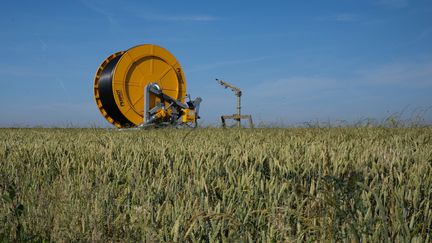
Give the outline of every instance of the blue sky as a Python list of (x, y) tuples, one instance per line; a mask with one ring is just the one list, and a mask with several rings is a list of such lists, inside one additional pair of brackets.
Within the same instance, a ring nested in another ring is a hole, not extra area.
[[(0, 85), (0, 126), (69, 126), (107, 126), (106, 122), (97, 109), (92, 94), (93, 78), (99, 64), (110, 54), (142, 43), (151, 43), (163, 46), (176, 56), (185, 71), (188, 93), (203, 98), (201, 113), (204, 122), (216, 124), (220, 115), (235, 113), (235, 96), (217, 84), (214, 79), (221, 78), (243, 89), (243, 112), (252, 114), (256, 122), (296, 124), (311, 121), (331, 121), (344, 120), (353, 122), (363, 118), (383, 119), (395, 112), (404, 111), (407, 116), (432, 106), (432, 0), (400, 0), (256, 1), (153, 1), (71, 0), (67, 1), (4, 1), (0, 10)], [(432, 122), (431, 110), (424, 117)]]

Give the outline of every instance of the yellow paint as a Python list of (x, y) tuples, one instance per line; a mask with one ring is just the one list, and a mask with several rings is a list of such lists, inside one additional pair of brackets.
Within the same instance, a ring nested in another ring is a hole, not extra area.
[(195, 113), (195, 111), (190, 109), (184, 109), (183, 111), (184, 113), (182, 117), (181, 118), (183, 123), (194, 122), (195, 122), (196, 118)]
[[(141, 45), (132, 48), (125, 52), (115, 67), (113, 74), (113, 89), (115, 101), (121, 111), (125, 117), (136, 125), (139, 125), (143, 120), (144, 98), (144, 89), (146, 85), (153, 82), (158, 84), (164, 93), (183, 102), (186, 92), (186, 85), (184, 75), (178, 62), (173, 55), (163, 48), (155, 45)], [(120, 101), (118, 93), (122, 94), (124, 99), (123, 102)]]
[(100, 76), (107, 63), (119, 55), (123, 54), (116, 65), (113, 71), (112, 88), (115, 101), (120, 111), (128, 120), (137, 125), (143, 123), (144, 97), (144, 90), (146, 85), (150, 83), (157, 83), (161, 88), (164, 93), (184, 103), (186, 92), (186, 83), (183, 71), (178, 61), (172, 54), (162, 47), (150, 44), (146, 44), (136, 46), (124, 52), (119, 52), (108, 57), (100, 66), (95, 76), (94, 95), (99, 109), (106, 119), (119, 128), (118, 122), (112, 122), (106, 114), (99, 99), (98, 88), (97, 89)]

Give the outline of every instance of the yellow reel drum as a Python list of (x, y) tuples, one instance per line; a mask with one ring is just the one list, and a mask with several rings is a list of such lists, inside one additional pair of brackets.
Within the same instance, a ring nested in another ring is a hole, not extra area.
[(161, 88), (162, 92), (179, 101), (184, 103), (186, 92), (186, 81), (181, 67), (179, 63), (173, 55), (165, 49), (159, 46), (150, 44), (144, 44), (132, 48), (128, 50), (115, 53), (110, 56), (99, 66), (94, 81), (94, 95), (96, 103), (101, 113), (107, 121), (119, 128), (128, 127), (133, 127), (139, 125), (143, 122), (144, 110), (144, 90), (147, 84), (152, 83), (156, 83)]

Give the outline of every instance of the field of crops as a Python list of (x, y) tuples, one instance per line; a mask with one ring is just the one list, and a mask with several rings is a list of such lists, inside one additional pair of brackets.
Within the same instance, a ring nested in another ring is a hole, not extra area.
[(100, 129), (0, 129), (0, 240), (63, 241), (221, 241), (232, 242), (255, 241), (322, 241), (348, 239), (355, 241), (397, 241), (430, 242), (432, 233), (432, 128), (295, 128), (283, 129), (269, 128), (249, 130), (195, 129), (164, 129), (148, 131), (119, 131)]

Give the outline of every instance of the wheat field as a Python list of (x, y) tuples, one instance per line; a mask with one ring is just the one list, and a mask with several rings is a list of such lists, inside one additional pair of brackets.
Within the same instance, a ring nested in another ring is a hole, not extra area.
[(121, 131), (106, 129), (0, 129), (0, 241), (21, 241), (168, 242), (202, 241), (207, 242), (292, 242), (297, 241), (432, 242), (432, 127), (410, 128), (365, 127), (328, 128), (316, 128), (204, 129), (170, 129)]

